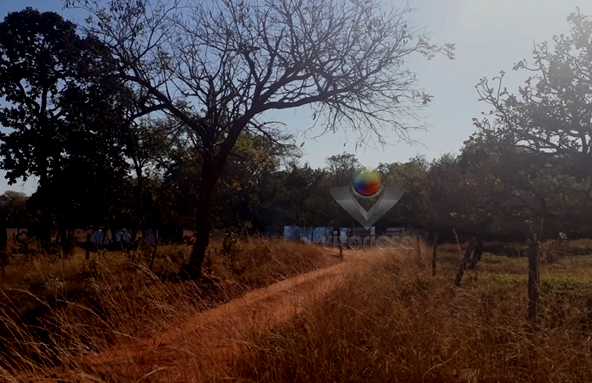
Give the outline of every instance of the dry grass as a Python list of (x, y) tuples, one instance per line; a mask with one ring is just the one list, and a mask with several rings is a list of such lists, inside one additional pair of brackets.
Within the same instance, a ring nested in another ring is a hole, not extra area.
[[(0, 284), (0, 381), (10, 381), (23, 374), (38, 375), (55, 366), (61, 366), (71, 371), (81, 370), (76, 357), (108, 349), (110, 345), (154, 334), (171, 322), (179, 320), (239, 296), (250, 290), (290, 276), (332, 264), (338, 261), (317, 247), (277, 241), (249, 240), (240, 243), (229, 253), (222, 253), (220, 243), (214, 243), (205, 261), (211, 282), (175, 282), (166, 279), (189, 256), (190, 248), (184, 245), (158, 248), (153, 272), (147, 268), (153, 250), (149, 247), (130, 252), (108, 252), (104, 258), (95, 252), (89, 261), (84, 261), (84, 252), (78, 249), (73, 257), (66, 259), (37, 255), (32, 259), (17, 256), (6, 268), (6, 274)], [(237, 265), (231, 266), (231, 258)]]
[[(540, 323), (535, 331), (526, 319), (527, 262), (525, 258), (499, 256), (486, 252), (476, 270), (467, 272), (459, 289), (452, 284), (461, 256), (458, 247), (439, 253), (437, 277), (430, 276), (430, 249), (423, 244), (414, 250), (376, 251), (352, 268), (344, 284), (304, 308), (297, 317), (262, 333), (253, 331), (240, 346), (239, 357), (209, 377), (209, 381), (271, 382), (583, 382), (592, 380), (592, 256), (562, 256), (560, 244), (545, 244), (543, 250), (552, 261), (541, 263), (541, 292)], [(54, 365), (64, 366), (80, 378), (88, 370), (77, 362), (77, 356), (107, 349), (111, 344), (160, 332), (174, 322), (250, 290), (294, 274), (337, 262), (334, 258), (324, 255), (320, 247), (255, 240), (242, 243), (229, 254), (223, 254), (220, 243), (215, 243), (206, 263), (212, 277), (221, 281), (209, 284), (166, 282), (167, 268), (174, 268), (189, 254), (186, 246), (162, 248), (154, 267), (162, 279), (142, 266), (132, 266), (124, 253), (110, 253), (105, 260), (96, 257), (95, 270), (81, 274), (82, 254), (63, 261), (40, 258), (11, 264), (3, 283), (0, 380), (13, 381), (24, 372), (39, 374)], [(136, 382), (138, 378), (104, 377), (109, 382)], [(194, 353), (201, 345), (188, 343), (179, 352)], [(141, 381), (156, 381), (157, 372)], [(583, 242), (569, 245), (584, 247), (588, 244)], [(146, 254), (139, 257), (145, 265)]]
[(429, 273), (427, 254), (425, 248), (420, 257), (411, 252), (406, 256), (394, 254), (375, 263), (369, 263), (352, 274), (345, 286), (316, 303), (296, 319), (262, 336), (254, 337), (243, 348), (243, 356), (226, 375), (229, 380), (244, 382), (570, 382), (592, 381), (592, 272), (592, 257), (575, 257), (559, 259), (554, 264), (542, 265), (541, 323), (538, 331), (533, 331), (526, 319), (526, 258), (513, 259), (486, 254), (477, 271), (467, 273), (460, 289), (451, 285), (460, 256), (448, 254), (441, 257), (439, 276), (434, 278)]

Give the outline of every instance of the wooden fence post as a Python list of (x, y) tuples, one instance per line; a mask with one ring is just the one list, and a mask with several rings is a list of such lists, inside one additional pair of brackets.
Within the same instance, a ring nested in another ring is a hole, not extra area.
[(482, 256), (484, 244), (482, 239), (479, 235), (476, 240), (476, 243), (473, 254), (470, 260), (468, 267), (471, 271), (475, 269), (478, 262), (480, 262)]
[(437, 249), (439, 240), (439, 235), (440, 235), (439, 231), (435, 231), (433, 235), (432, 254), (432, 275), (435, 277), (436, 273)]
[(539, 242), (534, 238), (530, 241), (528, 257), (529, 260), (528, 265), (528, 317), (531, 322), (536, 323), (539, 298), (539, 248)]
[(455, 279), (455, 286), (459, 286), (467, 266), (467, 262), (468, 262), (475, 246), (476, 241), (475, 238), (471, 238), (468, 244), (468, 246), (465, 252)]

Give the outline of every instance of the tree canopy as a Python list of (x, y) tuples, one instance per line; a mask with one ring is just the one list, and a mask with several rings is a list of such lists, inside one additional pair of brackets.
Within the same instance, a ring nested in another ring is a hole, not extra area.
[[(195, 230), (197, 240), (186, 273), (198, 277), (211, 229), (233, 228), (255, 233), (288, 225), (340, 227), (358, 225), (332, 198), (328, 189), (349, 184), (353, 173), (363, 166), (354, 153), (328, 153), (325, 165), (316, 168), (300, 160), (301, 150), (295, 146), (294, 132), (267, 118), (269, 111), (309, 106), (313, 119), (328, 131), (343, 129), (357, 132), (362, 144), (394, 137), (405, 138), (416, 125), (410, 117), (430, 101), (404, 63), (413, 54), (452, 56), (452, 46), (431, 44), (422, 31), (407, 24), (408, 9), (385, 9), (378, 1), (328, 0), (291, 0), (255, 2), (222, 0), (212, 4), (116, 0), (106, 2), (69, 0), (67, 6), (84, 8), (90, 15), (87, 25), (78, 26), (51, 12), (39, 12), (30, 8), (9, 14), (0, 25), (0, 94), (6, 105), (0, 112), (0, 123), (6, 130), (0, 137), (1, 165), (11, 182), (28, 177), (39, 177), (39, 188), (22, 209), (22, 196), (6, 194), (12, 202), (3, 209), (12, 225), (41, 225), (45, 236), (49, 229), (93, 225), (131, 228), (134, 234), (143, 228), (173, 225)], [(514, 68), (530, 74), (514, 94), (503, 86), (503, 75), (477, 83), (477, 95), (492, 111), (473, 122), (477, 129), (458, 152), (428, 160), (420, 156), (404, 161), (378, 164), (383, 184), (406, 188), (403, 198), (378, 222), (379, 227), (419, 227), (444, 233), (456, 232), (493, 238), (524, 238), (535, 229), (540, 236), (554, 237), (560, 231), (572, 236), (588, 236), (592, 177), (590, 170), (590, 103), (589, 52), (592, 41), (592, 23), (578, 10), (569, 17), (571, 32), (535, 46), (532, 64), (522, 59)]]
[(320, 118), (326, 131), (350, 129), (358, 133), (362, 142), (374, 138), (383, 143), (383, 132), (388, 130), (404, 138), (413, 126), (408, 124), (417, 109), (429, 103), (431, 97), (417, 88), (415, 76), (404, 64), (411, 54), (423, 54), (430, 57), (440, 52), (452, 58), (453, 45), (439, 46), (431, 44), (423, 32), (410, 26), (406, 19), (408, 9), (392, 9), (386, 13), (380, 1), (322, 0), (296, 0), (266, 1), (220, 0), (213, 3), (191, 2), (184, 5), (178, 0), (166, 2), (143, 0), (110, 0), (105, 7), (102, 1), (68, 0), (65, 5), (86, 10), (90, 15), (85, 30), (97, 36), (111, 48), (118, 61), (120, 77), (137, 93), (137, 117), (160, 112), (185, 125), (185, 138), (200, 158), (200, 175), (194, 181), (198, 186), (195, 247), (186, 271), (191, 278), (198, 277), (209, 241), (212, 195), (230, 155), (245, 132), (264, 136), (279, 143), (287, 143), (288, 136), (275, 134), (278, 125), (265, 120), (264, 112), (310, 106), (314, 119)]
[[(36, 204), (41, 214), (41, 238), (47, 243), (53, 220), (73, 220), (76, 214), (99, 218), (116, 197), (113, 192), (117, 190), (128, 168), (122, 153), (126, 127), (124, 113), (131, 96), (121, 81), (113, 75), (115, 63), (107, 46), (91, 35), (83, 37), (77, 34), (76, 25), (53, 12), (40, 12), (28, 7), (24, 11), (9, 13), (0, 25), (0, 96), (9, 104), (0, 110), (0, 124), (9, 131), (0, 135), (1, 166), (6, 172), (10, 183), (15, 183), (17, 178), (39, 177), (39, 188), (31, 203)], [(77, 210), (81, 203), (85, 205), (84, 212)]]

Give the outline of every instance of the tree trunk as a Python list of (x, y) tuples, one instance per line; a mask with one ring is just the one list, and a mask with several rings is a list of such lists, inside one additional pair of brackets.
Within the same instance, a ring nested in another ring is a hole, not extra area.
[(18, 244), (22, 245), (26, 253), (27, 251), (28, 253), (28, 243), (20, 239), (20, 236), (23, 234), (27, 235), (27, 237), (29, 237), (28, 232), (23, 231), (22, 233), (20, 230), (20, 228), (17, 229), (17, 234), (15, 235), (15, 239)]
[(222, 170), (231, 151), (234, 147), (241, 133), (248, 123), (255, 115), (253, 106), (250, 111), (237, 121), (230, 127), (228, 136), (220, 146), (217, 154), (215, 154), (216, 141), (214, 136), (211, 131), (205, 135), (201, 136), (203, 141), (202, 168), (200, 190), (198, 198), (197, 209), (195, 241), (190, 258), (189, 262), (181, 268), (181, 276), (195, 280), (201, 276), (201, 271), (207, 248), (209, 244), (210, 226), (210, 217), (211, 203), (215, 186), (220, 177)]
[(7, 239), (8, 241), (6, 222), (3, 210), (0, 207), (0, 265), (2, 269), (2, 275), (5, 276), (4, 262), (8, 259), (7, 244)]
[(217, 182), (220, 177), (223, 166), (227, 157), (218, 157), (216, 161), (208, 162), (204, 161), (202, 169), (202, 176), (198, 198), (196, 224), (195, 240), (189, 262), (181, 268), (182, 276), (195, 280), (201, 276), (201, 271), (207, 248), (209, 244), (210, 232), (210, 217), (211, 205), (214, 189)]
[(528, 283), (528, 297), (529, 301), (528, 306), (528, 314), (530, 322), (536, 323), (539, 297), (539, 272), (538, 263), (539, 245), (537, 239), (531, 239), (528, 256), (529, 260)]
[(459, 286), (461, 281), (468, 262), (475, 246), (476, 241), (475, 238), (471, 238), (468, 244), (468, 246), (466, 250), (462, 259), (461, 264), (457, 273), (455, 280), (455, 286)]
[(135, 168), (137, 180), (136, 191), (135, 189), (137, 203), (136, 208), (136, 216), (132, 223), (131, 242), (133, 243), (137, 240), (138, 231), (142, 229), (144, 216), (145, 207), (144, 184), (142, 167), (136, 163)]
[(469, 263), (469, 267), (470, 271), (475, 269), (477, 264), (481, 259), (482, 254), (483, 250), (483, 241), (480, 236), (478, 236), (476, 242), (476, 243), (473, 254)]
[(41, 158), (41, 166), (42, 172), (40, 176), (39, 186), (37, 190), (39, 200), (39, 204), (41, 212), (41, 217), (38, 229), (37, 236), (41, 242), (42, 246), (48, 251), (51, 243), (51, 234), (53, 223), (50, 208), (51, 202), (51, 192), (47, 174), (48, 164), (47, 158)]
[(432, 253), (432, 275), (435, 277), (436, 273), (437, 249), (439, 240), (439, 235), (441, 234), (437, 231), (436, 230), (433, 234)]
[(69, 230), (68, 228), (68, 237), (69, 249), (68, 256), (72, 256), (77, 245), (77, 239), (75, 236), (75, 230), (70, 228)]
[(67, 230), (65, 224), (61, 224), (59, 228), (60, 245), (63, 253), (64, 255), (68, 255), (69, 253), (69, 242), (67, 236)]
[(6, 222), (4, 213), (2, 209), (0, 207), (0, 248), (3, 247), (7, 246), (7, 239), (8, 241)]
[(41, 212), (42, 216), (40, 222), (40, 227), (39, 238), (41, 241), (43, 247), (48, 251), (51, 244), (51, 238), (53, 222), (48, 206), (48, 202), (44, 201), (44, 206)]
[(195, 240), (189, 262), (184, 266), (182, 270), (188, 278), (195, 280), (201, 276), (201, 271), (207, 248), (209, 244), (210, 225), (210, 221), (209, 217), (214, 184), (210, 187), (202, 187), (199, 194), (199, 198), (197, 206), (197, 210)]

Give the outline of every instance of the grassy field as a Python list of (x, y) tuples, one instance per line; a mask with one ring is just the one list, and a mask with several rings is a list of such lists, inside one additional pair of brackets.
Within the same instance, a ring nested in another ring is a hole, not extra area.
[(440, 268), (437, 277), (431, 277), (426, 250), (421, 256), (391, 257), (360, 269), (349, 277), (348, 283), (307, 310), (300, 317), (246, 343), (243, 348), (243, 355), (225, 375), (238, 382), (574, 382), (592, 381), (592, 256), (558, 258), (552, 263), (541, 265), (541, 316), (538, 330), (533, 330), (527, 319), (527, 260), (523, 258), (509, 258), (486, 253), (477, 270), (466, 274), (460, 288), (455, 288), (452, 283), (460, 258), (458, 248), (446, 248), (440, 255)]
[[(546, 243), (541, 254), (541, 293), (540, 320), (535, 330), (527, 320), (527, 258), (515, 256), (501, 256), (486, 252), (476, 270), (467, 272), (459, 289), (452, 284), (464, 245), (444, 245), (439, 248), (437, 277), (431, 276), (431, 249), (424, 245), (412, 250), (383, 252), (374, 261), (362, 263), (346, 276), (347, 282), (306, 308), (296, 317), (261, 333), (255, 333), (240, 345), (240, 356), (211, 377), (211, 381), (262, 382), (592, 382), (592, 256), (579, 254), (590, 245), (588, 240), (568, 244)], [(130, 252), (110, 252), (104, 258), (95, 253), (89, 262), (79, 249), (72, 258), (62, 259), (38, 256), (34, 259), (16, 258), (8, 266), (0, 284), (0, 381), (12, 381), (23, 373), (39, 374), (56, 365), (74, 370), (83, 368), (75, 362), (77, 357), (108, 349), (112, 345), (134, 338), (157, 334), (166, 324), (192, 315), (284, 278), (340, 262), (318, 246), (258, 240), (241, 241), (230, 254), (224, 254), (219, 243), (214, 244), (204, 265), (213, 283), (173, 282), (166, 277), (187, 258), (191, 248), (183, 245), (159, 248), (152, 272), (148, 268), (151, 248)], [(105, 381), (128, 382), (124, 378)], [(496, 244), (488, 249), (499, 249), (502, 245)]]
[(300, 273), (337, 263), (338, 259), (327, 254), (317, 247), (277, 241), (247, 240), (240, 243), (229, 253), (223, 253), (221, 243), (214, 242), (204, 264), (209, 282), (175, 282), (168, 278), (189, 256), (191, 248), (185, 245), (158, 247), (152, 271), (148, 269), (153, 248), (147, 247), (128, 252), (107, 252), (104, 257), (95, 252), (87, 262), (83, 250), (77, 248), (73, 257), (64, 259), (36, 254), (35, 258), (15, 256), (5, 268), (5, 274), (0, 280), (0, 381), (11, 381), (12, 377), (25, 373), (41, 373), (54, 366), (72, 366), (75, 357), (107, 349), (112, 344), (157, 333), (163, 324), (184, 318), (242, 295), (249, 291)]

